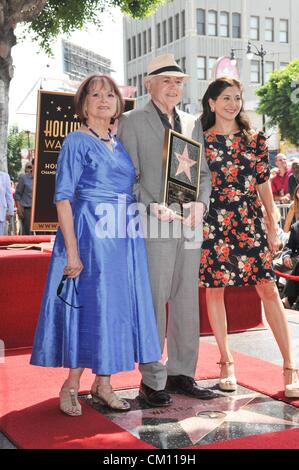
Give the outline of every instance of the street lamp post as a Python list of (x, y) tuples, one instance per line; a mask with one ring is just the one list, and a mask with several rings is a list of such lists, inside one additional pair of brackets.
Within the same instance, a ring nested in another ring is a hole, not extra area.
[[(248, 59), (248, 60), (252, 60), (253, 56), (257, 56), (260, 57), (261, 61), (261, 81), (262, 87), (265, 83), (264, 70), (264, 58), (267, 53), (262, 44), (261, 45), (260, 49), (254, 44), (249, 41), (248, 42), (246, 51), (246, 55)], [(232, 63), (236, 64), (236, 60), (235, 53), (236, 50), (245, 50), (243, 49), (231, 49), (231, 53), (230, 58)], [(263, 129), (265, 132), (265, 116), (263, 113), (262, 116)], [(251, 50), (253, 46), (254, 50)]]
[[(249, 60), (253, 59), (253, 55), (260, 57), (261, 61), (261, 81), (262, 87), (265, 83), (264, 70), (264, 58), (267, 53), (262, 44), (261, 45), (260, 49), (257, 48), (255, 44), (253, 44), (250, 42), (248, 42), (246, 55)], [(265, 116), (263, 113), (262, 116), (263, 129), (265, 132)], [(252, 51), (252, 46), (254, 47), (255, 51)]]

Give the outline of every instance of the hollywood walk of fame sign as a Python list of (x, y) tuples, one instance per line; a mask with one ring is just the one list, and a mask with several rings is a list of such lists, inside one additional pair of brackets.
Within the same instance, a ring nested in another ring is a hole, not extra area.
[[(37, 232), (44, 231), (55, 232), (58, 227), (58, 221), (56, 208), (54, 201), (56, 169), (58, 156), (62, 146), (63, 141), (67, 134), (77, 130), (81, 124), (78, 116), (75, 112), (73, 99), (74, 93), (57, 92), (42, 90), (38, 90), (38, 105), (37, 114), (35, 170), (33, 184), (33, 192), (31, 218), (31, 230)], [(136, 108), (136, 98), (124, 98), (125, 108), (125, 112)]]
[(184, 212), (183, 205), (190, 202), (197, 200), (199, 190), (202, 147), (200, 143), (186, 137), (170, 129), (165, 129), (165, 135), (163, 153), (163, 204), (171, 207), (176, 212), (182, 216)]
[(80, 123), (78, 115), (74, 112), (73, 93), (55, 92), (43, 90), (38, 90), (38, 103), (37, 118), (35, 168), (33, 184), (33, 192), (31, 218), (31, 230), (38, 232), (43, 231), (56, 232), (58, 225), (56, 207), (54, 203), (55, 181), (56, 169), (58, 156), (62, 146), (63, 141), (67, 134), (74, 131), (80, 127)]
[(124, 112), (127, 112), (132, 110), (136, 108), (137, 102), (136, 98), (124, 98), (124, 106), (125, 104)]

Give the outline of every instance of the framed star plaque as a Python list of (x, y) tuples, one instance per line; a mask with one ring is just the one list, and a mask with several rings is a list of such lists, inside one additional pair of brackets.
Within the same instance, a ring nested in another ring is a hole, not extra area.
[(200, 173), (202, 150), (202, 144), (170, 129), (166, 129), (163, 150), (163, 204), (170, 206), (181, 215), (183, 215), (183, 204), (197, 200), (199, 190), (200, 178)]

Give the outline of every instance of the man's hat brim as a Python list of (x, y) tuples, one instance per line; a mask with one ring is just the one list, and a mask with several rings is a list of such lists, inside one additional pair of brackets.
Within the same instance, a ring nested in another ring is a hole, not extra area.
[(183, 78), (186, 80), (190, 79), (191, 78), (190, 75), (186, 74), (182, 72), (174, 71), (164, 71), (166, 72), (154, 73), (154, 72), (146, 75), (146, 78), (150, 78), (148, 79), (158, 76), (169, 76), (174, 77)]

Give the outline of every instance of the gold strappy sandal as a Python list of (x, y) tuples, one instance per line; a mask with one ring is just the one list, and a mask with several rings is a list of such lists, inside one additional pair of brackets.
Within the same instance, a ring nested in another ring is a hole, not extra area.
[(94, 403), (99, 403), (107, 406), (111, 409), (117, 411), (121, 411), (121, 412), (130, 410), (130, 404), (126, 400), (118, 398), (118, 397), (114, 392), (110, 384), (97, 384), (96, 387), (91, 389), (91, 395)]
[(65, 414), (69, 416), (75, 417), (83, 415), (82, 414), (82, 409), (80, 404), (78, 400), (78, 395), (74, 388), (69, 388), (63, 387), (65, 388), (62, 388), (59, 395), (60, 399), (60, 410)]

